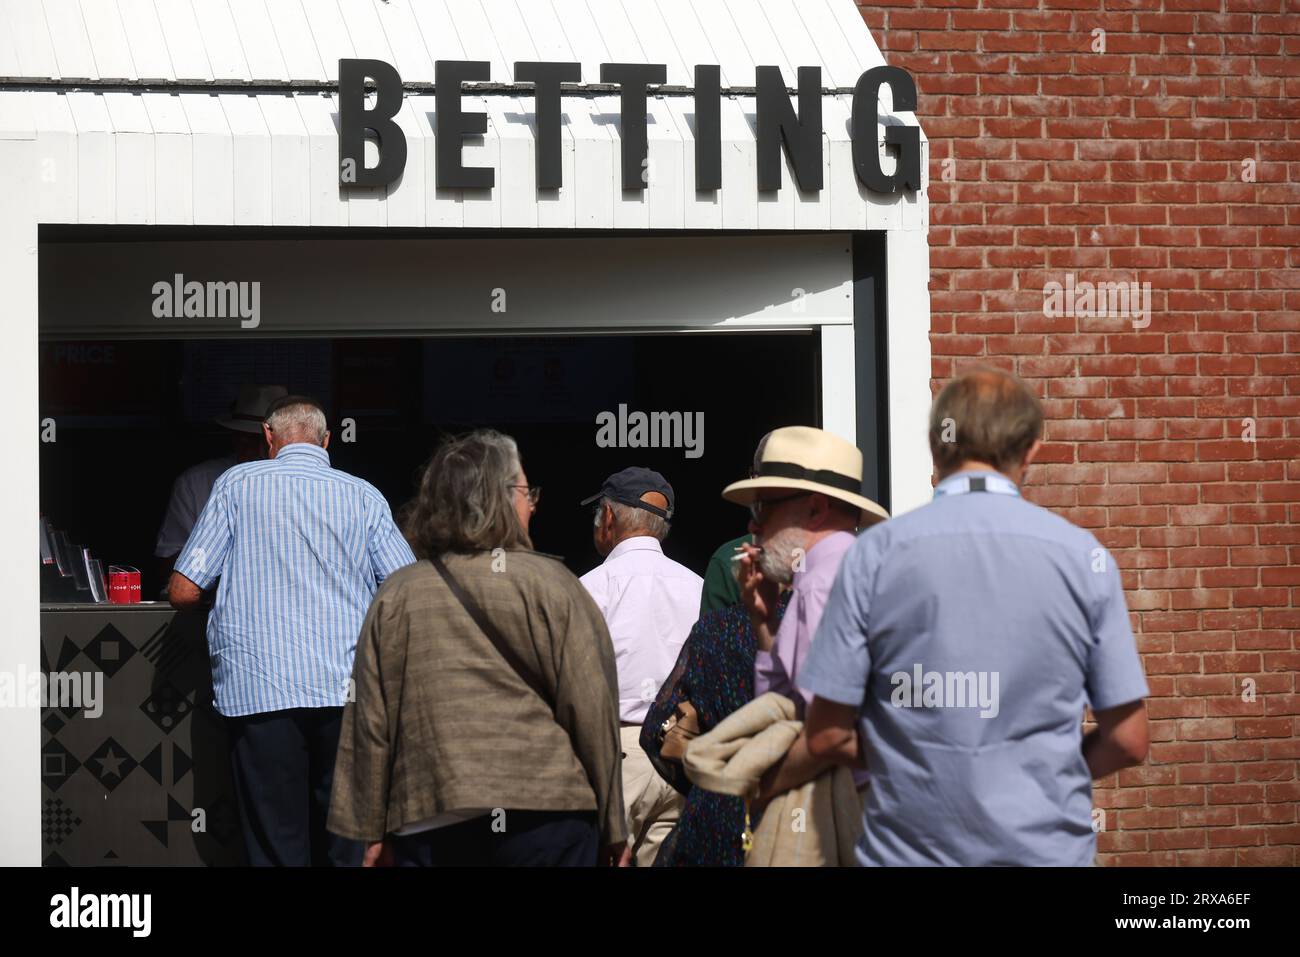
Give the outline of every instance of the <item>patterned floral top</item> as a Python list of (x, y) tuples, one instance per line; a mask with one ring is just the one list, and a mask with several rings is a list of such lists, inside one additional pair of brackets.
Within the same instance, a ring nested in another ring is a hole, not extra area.
[[(679, 702), (688, 699), (697, 711), (702, 734), (712, 729), (725, 717), (753, 699), (756, 641), (745, 606), (739, 604), (703, 616), (694, 626), (679, 655), (676, 665), (651, 705), (641, 731), (640, 742), (658, 772), (686, 797), (677, 825), (662, 844), (654, 866), (743, 866), (744, 858), (741, 841), (744, 824), (743, 799), (694, 788), (678, 763), (660, 759), (660, 727), (672, 716)], [(788, 600), (788, 591), (781, 601), (777, 615), (784, 613)]]

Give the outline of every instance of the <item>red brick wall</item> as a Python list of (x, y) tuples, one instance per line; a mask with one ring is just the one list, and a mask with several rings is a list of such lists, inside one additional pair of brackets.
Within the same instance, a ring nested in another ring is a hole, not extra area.
[[(1296, 0), (880, 0), (859, 6), (888, 61), (914, 75), (921, 94), (918, 112), (930, 143), (933, 385), (976, 363), (1011, 368), (1038, 389), (1048, 414), (1047, 442), (1026, 494), (1096, 534), (1122, 566), (1135, 631), (1150, 683), (1151, 752), (1147, 763), (1099, 783), (1095, 803), (1107, 811), (1099, 844), (1105, 864), (1296, 865), (1298, 847), (1300, 670), (1300, 206), (1300, 2)], [(1137, 329), (1129, 319), (1044, 316), (1044, 284), (1077, 280), (1151, 282), (1150, 324)], [(1095, 28), (1104, 29), (1105, 53), (1093, 52)], [(1245, 419), (1253, 420), (1255, 442), (1242, 440)], [(1255, 700), (1242, 700), (1247, 678), (1254, 681)], [(1254, 159), (1253, 183), (1242, 160)]]

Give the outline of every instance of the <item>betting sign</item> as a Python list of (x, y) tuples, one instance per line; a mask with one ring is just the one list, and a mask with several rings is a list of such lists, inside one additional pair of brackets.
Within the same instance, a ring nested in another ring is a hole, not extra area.
[[(394, 120), (403, 103), (403, 85), (397, 70), (386, 62), (369, 59), (339, 60), (340, 136), (340, 185), (381, 188), (400, 178), (407, 159), (406, 136)], [(773, 191), (782, 186), (781, 152), (784, 148), (800, 190), (817, 191), (824, 187), (821, 67), (798, 68), (797, 112), (791, 102), (779, 66), (757, 66), (755, 90), (757, 117), (757, 189)], [(885, 194), (921, 188), (920, 139), (917, 126), (886, 125), (885, 142), (898, 148), (896, 170), (889, 175), (881, 168), (877, 137), (879, 91), (886, 86), (891, 90), (894, 112), (915, 112), (917, 99), (916, 85), (906, 70), (882, 65), (863, 72), (853, 91), (851, 131), (853, 162), (858, 179), (868, 190)], [(462, 109), (462, 84), (491, 81), (488, 61), (439, 60), (435, 65), (436, 181), (437, 188), (493, 189), (496, 170), (463, 165), (463, 137), (487, 132), (487, 114)], [(516, 62), (515, 80), (532, 86), (536, 109), (536, 182), (539, 189), (560, 188), (563, 184), (561, 125), (562, 83), (581, 91), (581, 65), (576, 62)], [(599, 83), (616, 86), (620, 95), (622, 189), (639, 190), (647, 188), (647, 98), (652, 88), (666, 83), (665, 64), (602, 63)], [(698, 65), (694, 67), (695, 145), (695, 187), (698, 192), (721, 188), (721, 85), (718, 65)], [(378, 163), (365, 167), (364, 141), (369, 130), (378, 148)], [(375, 84), (374, 103), (366, 108), (366, 80)]]

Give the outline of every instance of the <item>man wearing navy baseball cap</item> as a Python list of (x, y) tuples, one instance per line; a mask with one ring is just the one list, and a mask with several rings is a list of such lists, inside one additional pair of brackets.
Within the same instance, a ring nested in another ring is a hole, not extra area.
[(662, 842), (678, 820), (683, 797), (657, 773), (639, 743), (640, 731), (650, 704), (668, 676), (698, 614), (703, 580), (689, 569), (664, 555), (660, 544), (668, 534), (676, 503), (672, 487), (662, 474), (644, 467), (630, 467), (607, 477), (600, 491), (580, 503), (594, 506), (593, 541), (604, 562), (580, 578), (606, 619), (615, 650), (618, 675), (625, 811), (628, 819), (629, 845), (637, 866), (651, 866)]
[(670, 520), (675, 506), (675, 499), (672, 487), (662, 474), (648, 468), (632, 466), (611, 475), (606, 479), (600, 491), (578, 503), (584, 507), (604, 498), (631, 507), (643, 509), (659, 516), (666, 521)]

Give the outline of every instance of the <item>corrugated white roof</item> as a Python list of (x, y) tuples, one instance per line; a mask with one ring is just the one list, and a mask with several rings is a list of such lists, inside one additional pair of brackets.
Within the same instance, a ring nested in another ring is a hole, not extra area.
[[(801, 193), (786, 159), (782, 189), (768, 194), (756, 190), (755, 98), (726, 96), (722, 101), (723, 185), (716, 193), (695, 191), (693, 108), (690, 97), (651, 97), (648, 102), (648, 188), (641, 192), (621, 190), (618, 96), (563, 97), (563, 189), (539, 192), (535, 184), (535, 112), (531, 96), (465, 95), (463, 109), (488, 113), (487, 135), (463, 141), (464, 165), (494, 167), (497, 185), (490, 191), (442, 189), (435, 185), (435, 96), (408, 94), (397, 120), (407, 136), (408, 154), (404, 177), (384, 190), (338, 188), (337, 98), (322, 93), (195, 93), (191, 92), (0, 91), (0, 138), (36, 139), (42, 223), (463, 226), (512, 228), (927, 229), (926, 192), (885, 196), (867, 192), (855, 179), (849, 130), (850, 96), (824, 97), (824, 189)], [(928, 166), (923, 139), (922, 174)]]
[(583, 64), (583, 82), (597, 82), (599, 62), (666, 63), (668, 85), (690, 85), (695, 63), (721, 64), (724, 86), (753, 87), (755, 65), (779, 65), (791, 86), (798, 66), (821, 66), (824, 87), (851, 88), (863, 70), (885, 63), (853, 0), (127, 0), (0, 0), (0, 80), (186, 82), (267, 84), (336, 80), (339, 58), (371, 58), (393, 63), (407, 83), (433, 83), (433, 63), (441, 58), (489, 60), (494, 82), (512, 82), (515, 61), (576, 60)]
[[(884, 63), (852, 0), (182, 0), (0, 0), (0, 76), (53, 83), (38, 90), (0, 89), (0, 137), (38, 140), (41, 222), (58, 223), (483, 227), (489, 228), (927, 230), (928, 147), (922, 135), (922, 189), (913, 194), (871, 195), (856, 181), (849, 127), (851, 96), (833, 91), (852, 87), (863, 70)], [(779, 65), (792, 86), (797, 66), (823, 67), (824, 189), (801, 193), (786, 159), (782, 190), (757, 191), (755, 97), (735, 93), (722, 98), (722, 189), (695, 191), (694, 100), (688, 95), (650, 96), (648, 189), (621, 190), (619, 97), (612, 94), (563, 97), (563, 189), (539, 192), (535, 184), (536, 115), (532, 96), (511, 90), (466, 90), (463, 109), (488, 113), (487, 133), (463, 142), (464, 165), (494, 167), (497, 185), (490, 191), (445, 190), (435, 185), (435, 99), (427, 88), (409, 89), (397, 120), (408, 136), (405, 175), (386, 189), (339, 189), (337, 95), (326, 88), (276, 90), (281, 84), (335, 84), (339, 57), (375, 58), (393, 63), (406, 83), (431, 83), (436, 59), (489, 59), (493, 77), (512, 82), (515, 60), (570, 59), (582, 62), (585, 82), (597, 82), (600, 62), (664, 62), (669, 84), (692, 87), (695, 63), (719, 63), (724, 86), (753, 87), (755, 64)], [(917, 126), (913, 114), (898, 114), (888, 120)], [(881, 145), (885, 171), (895, 163)]]

